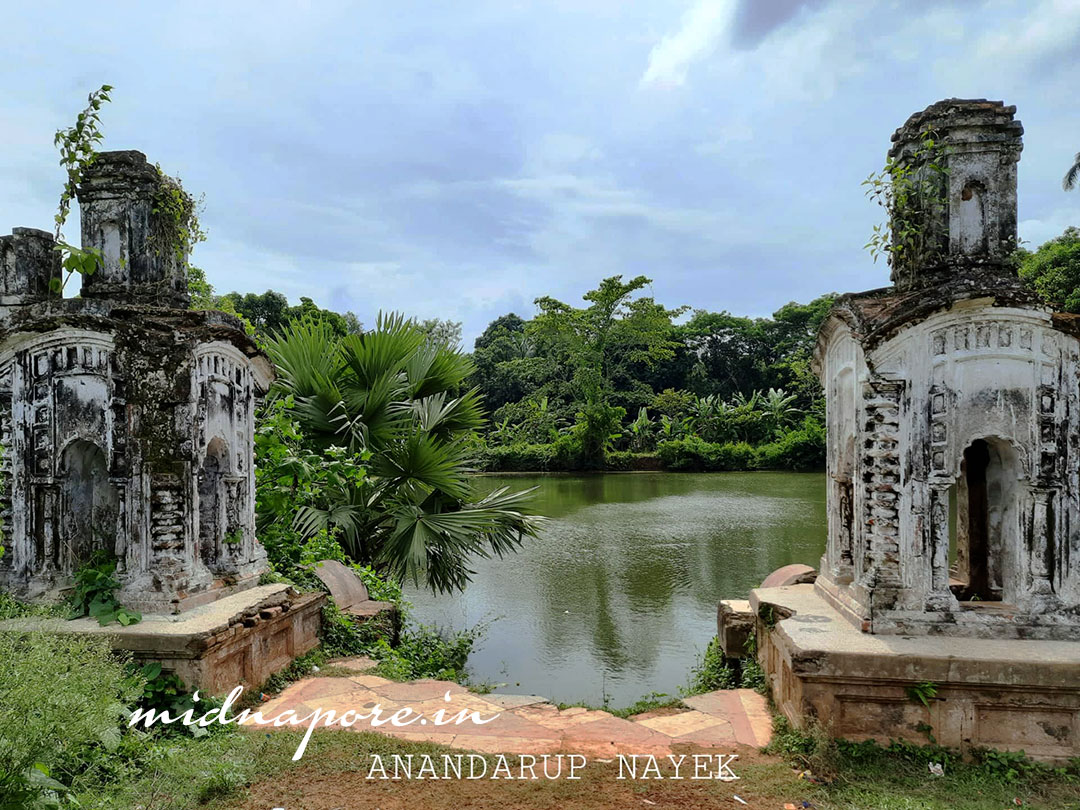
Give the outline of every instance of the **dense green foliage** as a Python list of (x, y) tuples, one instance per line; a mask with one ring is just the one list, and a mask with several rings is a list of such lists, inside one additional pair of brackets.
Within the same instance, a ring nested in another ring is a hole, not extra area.
[(1019, 272), (1022, 279), (1044, 298), (1069, 312), (1080, 313), (1080, 229), (1069, 226), (1062, 235), (1046, 242), (1035, 251), (1022, 253)]
[(296, 321), (303, 320), (324, 323), (338, 336), (363, 332), (362, 324), (351, 311), (343, 314), (320, 308), (310, 298), (301, 297), (299, 305), (289, 305), (287, 298), (282, 294), (268, 289), (263, 294), (230, 292), (217, 298), (213, 303), (214, 307), (238, 314), (254, 327), (257, 337), (268, 338)]
[(72, 618), (89, 616), (97, 620), (102, 627), (115, 621), (124, 627), (141, 621), (141, 614), (120, 604), (115, 597), (115, 591), (120, 588), (120, 583), (115, 577), (117, 562), (115, 558), (104, 552), (99, 551), (94, 557), (75, 571), (74, 580), (75, 587), (71, 598)]
[(576, 308), (550, 298), (537, 299), (538, 314), (529, 322), (512, 313), (494, 320), (475, 342), (473, 381), (494, 416), (482, 442), (473, 450), (479, 467), (491, 470), (635, 469), (662, 466), (672, 469), (812, 469), (823, 464), (822, 394), (809, 364), (817, 331), (835, 297), (826, 295), (806, 305), (788, 304), (768, 319), (754, 319), (698, 310), (684, 323), (677, 323), (685, 308), (669, 309), (640, 294), (650, 281), (642, 276), (625, 283), (616, 275), (583, 297), (587, 306)]
[(67, 786), (91, 769), (94, 759), (115, 750), (120, 745), (122, 714), (135, 701), (141, 686), (112, 655), (108, 639), (45, 633), (18, 634), (9, 632), (0, 634), (0, 808), (48, 807), (67, 792)]

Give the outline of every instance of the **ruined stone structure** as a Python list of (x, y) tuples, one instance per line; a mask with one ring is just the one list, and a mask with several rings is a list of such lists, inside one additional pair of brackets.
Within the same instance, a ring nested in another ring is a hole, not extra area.
[(141, 623), (100, 627), (96, 620), (23, 619), (0, 622), (0, 632), (24, 632), (29, 628), (59, 633), (103, 634), (136, 659), (158, 661), (192, 687), (219, 694), (241, 683), (255, 686), (318, 643), (323, 593), (299, 594), (287, 584), (257, 585), (267, 556), (254, 535), (254, 412), (256, 400), (272, 382), (273, 368), (235, 317), (219, 312), (188, 310), (186, 259), (160, 197), (166, 179), (138, 151), (100, 153), (78, 189), (83, 247), (99, 250), (104, 267), (82, 279), (80, 298), (57, 296), (62, 266), (51, 234), (24, 228), (0, 239), (0, 441), (3, 445), (0, 503), (6, 551), (0, 559), (0, 588), (25, 599), (55, 601), (72, 587), (74, 571), (100, 551), (117, 558), (118, 602), (144, 613)]
[[(1058, 314), (1022, 287), (1009, 257), (1016, 245), (1016, 169), (1023, 131), (1011, 108), (995, 101), (950, 99), (914, 115), (894, 135), (890, 156), (911, 173), (924, 197), (914, 210), (894, 212), (893, 231), (914, 229), (920, 237), (892, 260), (894, 286), (840, 297), (821, 330), (815, 360), (827, 397), (828, 545), (815, 584), (763, 587), (750, 593), (759, 651), (780, 710), (799, 725), (814, 716), (840, 737), (925, 740), (928, 729), (943, 746), (1023, 749), (1041, 759), (1062, 760), (1080, 753), (1080, 334), (1075, 316)], [(932, 682), (935, 700), (911, 700), (912, 686)], [(739, 618), (736, 602), (721, 610), (721, 634)]]
[(101, 153), (79, 190), (83, 246), (101, 250), (105, 267), (82, 279), (81, 297), (64, 299), (49, 291), (62, 272), (50, 233), (20, 228), (0, 241), (0, 434), (4, 446), (3, 509), (7, 551), (0, 560), (0, 588), (29, 599), (55, 599), (72, 584), (73, 571), (99, 549), (117, 555), (121, 603), (148, 612), (177, 612), (254, 585), (265, 568), (265, 553), (254, 537), (254, 400), (272, 381), (272, 368), (235, 318), (220, 312), (189, 312), (184, 257), (160, 241), (161, 226), (153, 210), (161, 175), (139, 152)]
[(1021, 287), (1008, 256), (1016, 244), (1016, 163), (1020, 155), (1022, 126), (1001, 103), (945, 101), (913, 116), (895, 135), (891, 155), (904, 161), (929, 129), (944, 146), (944, 204), (916, 223), (941, 242), (933, 261), (908, 268), (894, 260), (894, 287), (841, 297), (822, 331), (816, 358), (828, 399), (829, 540), (817, 587), (869, 632), (1080, 640), (1080, 345), (1074, 317), (1058, 316)]

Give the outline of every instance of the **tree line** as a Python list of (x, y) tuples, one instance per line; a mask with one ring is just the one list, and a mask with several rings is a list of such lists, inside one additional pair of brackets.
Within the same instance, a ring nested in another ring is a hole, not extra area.
[(646, 293), (651, 280), (642, 275), (626, 281), (614, 275), (583, 296), (584, 306), (573, 306), (548, 296), (536, 299), (537, 312), (529, 321), (513, 313), (495, 319), (474, 343), (472, 378), (492, 417), (476, 447), (477, 460), (485, 469), (595, 469), (660, 466), (676, 469), (788, 468), (809, 469), (824, 464), (823, 392), (809, 365), (817, 332), (836, 295), (824, 295), (807, 304), (789, 303), (768, 318), (751, 318), (684, 307), (668, 308)]

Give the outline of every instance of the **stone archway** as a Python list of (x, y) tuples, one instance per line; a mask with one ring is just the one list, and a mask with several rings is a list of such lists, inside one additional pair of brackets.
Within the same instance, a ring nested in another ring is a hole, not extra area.
[(89, 441), (78, 439), (67, 445), (61, 457), (61, 501), (59, 565), (63, 570), (72, 571), (87, 561), (98, 551), (112, 551), (116, 542), (120, 500), (118, 491), (109, 479), (106, 455), (98, 445)]

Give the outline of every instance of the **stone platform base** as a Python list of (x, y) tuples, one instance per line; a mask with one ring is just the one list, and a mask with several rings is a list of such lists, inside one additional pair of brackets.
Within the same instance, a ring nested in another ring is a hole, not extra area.
[(239, 684), (255, 687), (318, 644), (322, 607), (327, 603), (324, 593), (298, 594), (287, 585), (277, 584), (256, 587), (176, 615), (145, 615), (139, 624), (123, 627), (116, 624), (101, 628), (95, 620), (23, 619), (0, 622), (0, 632), (34, 629), (52, 632), (110, 636), (114, 649), (129, 651), (137, 661), (157, 661), (180, 677), (188, 688), (198, 688), (211, 694), (225, 694)]
[[(893, 738), (927, 744), (930, 734), (941, 745), (965, 752), (981, 747), (1024, 752), (1037, 760), (1061, 763), (1080, 754), (1080, 643), (1065, 641), (915, 637), (864, 634), (847, 621), (808, 584), (752, 590), (749, 602), (756, 619), (759, 658), (768, 675), (775, 704), (796, 727), (815, 717), (833, 736), (853, 740), (874, 739), (884, 743)], [(921, 690), (929, 705), (924, 705), (912, 688), (929, 682), (937, 689)]]

